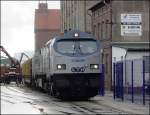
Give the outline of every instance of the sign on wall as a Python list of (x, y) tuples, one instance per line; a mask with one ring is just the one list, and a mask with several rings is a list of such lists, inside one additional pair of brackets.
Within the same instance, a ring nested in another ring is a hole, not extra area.
[(127, 14), (123, 13), (122, 15), (121, 13), (121, 36), (141, 36), (142, 34), (142, 27), (141, 22), (142, 24), (142, 19), (141, 14)]

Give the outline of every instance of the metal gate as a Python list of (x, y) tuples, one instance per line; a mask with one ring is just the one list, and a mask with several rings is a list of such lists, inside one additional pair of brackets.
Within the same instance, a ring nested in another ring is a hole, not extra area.
[(118, 63), (114, 63), (114, 80), (113, 78), (114, 82), (114, 99), (117, 98), (121, 98), (123, 101), (123, 62), (116, 62)]

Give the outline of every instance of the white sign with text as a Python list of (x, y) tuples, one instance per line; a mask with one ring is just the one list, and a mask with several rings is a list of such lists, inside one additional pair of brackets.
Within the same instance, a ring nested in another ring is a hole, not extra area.
[(142, 25), (141, 27), (142, 19), (141, 14), (121, 14), (121, 36), (141, 36), (142, 34)]

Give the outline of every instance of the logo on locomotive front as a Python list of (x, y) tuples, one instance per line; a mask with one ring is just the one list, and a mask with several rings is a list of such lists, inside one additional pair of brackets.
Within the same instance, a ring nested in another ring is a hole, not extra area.
[(85, 71), (85, 67), (72, 67), (71, 70), (73, 72), (84, 72)]

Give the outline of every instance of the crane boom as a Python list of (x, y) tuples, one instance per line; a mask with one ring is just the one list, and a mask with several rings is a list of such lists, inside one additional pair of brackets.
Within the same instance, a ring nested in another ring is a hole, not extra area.
[(4, 52), (8, 57), (11, 61), (11, 66), (16, 65), (18, 64), (17, 60), (16, 60), (10, 56), (10, 55), (5, 49), (3, 46), (0, 46), (0, 51)]
[(23, 56), (25, 56), (29, 59), (30, 59), (29, 56), (24, 53), (21, 53), (21, 56), (19, 61), (20, 65), (23, 58)]

